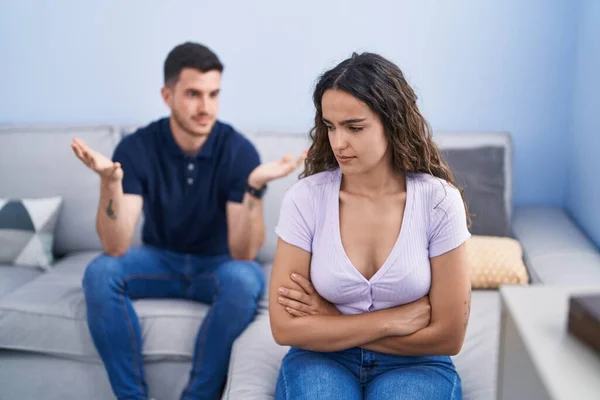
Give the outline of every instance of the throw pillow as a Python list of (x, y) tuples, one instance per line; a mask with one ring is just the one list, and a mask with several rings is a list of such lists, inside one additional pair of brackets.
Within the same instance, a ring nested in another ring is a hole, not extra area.
[(0, 264), (6, 264), (39, 267), (45, 270), (49, 268), (54, 260), (52, 251), (54, 240), (54, 235), (57, 218), (62, 201), (62, 197), (53, 197), (51, 198), (7, 199), (0, 198)]
[(510, 235), (510, 224), (505, 197), (506, 185), (504, 167), (504, 148), (491, 146), (462, 149), (449, 149), (441, 150), (453, 174), (457, 184), (464, 189), (464, 194), (471, 217), (472, 225), (469, 231), (474, 235), (497, 236), (507, 237)]
[(466, 243), (467, 259), (471, 280), (472, 289), (496, 289), (505, 284), (517, 284), (524, 285), (528, 284), (529, 279), (525, 264), (522, 257), (523, 253), (521, 245), (517, 240), (506, 237), (490, 237), (473, 235)]

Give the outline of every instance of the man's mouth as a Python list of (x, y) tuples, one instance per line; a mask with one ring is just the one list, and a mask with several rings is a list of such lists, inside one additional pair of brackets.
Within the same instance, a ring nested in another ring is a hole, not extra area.
[(201, 124), (206, 124), (210, 122), (210, 118), (206, 116), (201, 116), (203, 117), (194, 117), (192, 118), (196, 123)]

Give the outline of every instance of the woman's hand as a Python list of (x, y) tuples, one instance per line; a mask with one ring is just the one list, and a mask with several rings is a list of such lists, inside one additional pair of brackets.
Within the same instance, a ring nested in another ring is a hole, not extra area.
[(296, 317), (311, 315), (341, 315), (338, 309), (333, 305), (324, 299), (318, 294), (309, 280), (297, 274), (293, 273), (290, 278), (304, 290), (300, 291), (283, 287), (278, 289), (279, 298), (278, 299), (279, 304), (283, 305), (288, 313)]
[(398, 336), (403, 336), (410, 335), (426, 327), (430, 324), (431, 316), (431, 307), (428, 296), (425, 296), (413, 302), (385, 310), (386, 313), (389, 313), (389, 324), (391, 335)]

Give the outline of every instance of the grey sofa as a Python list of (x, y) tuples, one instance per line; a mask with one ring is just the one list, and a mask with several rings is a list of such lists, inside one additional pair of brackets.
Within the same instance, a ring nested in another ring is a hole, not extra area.
[[(30, 268), (0, 265), (0, 400), (108, 399), (113, 398), (104, 369), (97, 355), (86, 326), (81, 280), (86, 265), (101, 250), (94, 228), (99, 186), (98, 178), (75, 159), (68, 145), (73, 136), (81, 137), (96, 150), (110, 156), (123, 134), (132, 128), (107, 126), (85, 127), (22, 127), (0, 127), (0, 197), (44, 197), (60, 195), (64, 198), (56, 229), (55, 249), (57, 260), (48, 272)], [(489, 162), (495, 163), (494, 181), (500, 184), (500, 197), (485, 202), (495, 205), (490, 218), (506, 218), (508, 231), (522, 242), (530, 276), (535, 284), (600, 282), (600, 254), (562, 209), (535, 207), (512, 209), (512, 148), (510, 135), (503, 133), (482, 133), (478, 134), (436, 133), (436, 140), (443, 149), (501, 149), (501, 157), (480, 159), (467, 178)], [(187, 379), (196, 332), (207, 310), (205, 305), (177, 300), (140, 300), (133, 303), (141, 321), (144, 342), (143, 351), (151, 397), (160, 400), (177, 399)], [(256, 318), (236, 342), (232, 352), (224, 399), (263, 400), (272, 399), (279, 366), (287, 348), (276, 344), (270, 334), (266, 293)], [(499, 298), (496, 290), (474, 290), (471, 317), (464, 348), (454, 359), (463, 379), (464, 399), (495, 399), (499, 314)], [(268, 278), (276, 240), (273, 230), (278, 217), (280, 201), (285, 191), (296, 179), (295, 175), (271, 184), (264, 204), (268, 235), (259, 257)], [(264, 160), (273, 160), (290, 151), (298, 153), (309, 144), (305, 135), (269, 133), (249, 134)], [(483, 189), (498, 190), (498, 185)]]

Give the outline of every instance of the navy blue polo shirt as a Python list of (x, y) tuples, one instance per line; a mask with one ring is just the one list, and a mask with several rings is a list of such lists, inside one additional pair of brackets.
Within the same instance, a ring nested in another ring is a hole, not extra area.
[(260, 164), (259, 154), (251, 142), (229, 125), (218, 121), (198, 153), (193, 155), (185, 153), (173, 139), (168, 117), (154, 122), (125, 137), (114, 150), (113, 161), (121, 163), (124, 172), (123, 183), (123, 193), (142, 195), (143, 199), (144, 224), (142, 237), (144, 243), (176, 252), (203, 255), (220, 255), (229, 253), (227, 229), (226, 202), (242, 202), (249, 174)]

